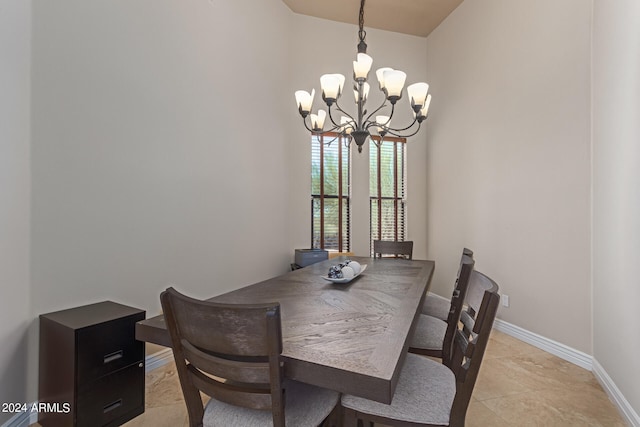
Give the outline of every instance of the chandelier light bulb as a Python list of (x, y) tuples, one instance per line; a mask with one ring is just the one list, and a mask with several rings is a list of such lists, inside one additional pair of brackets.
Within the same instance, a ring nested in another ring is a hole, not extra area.
[(379, 86), (380, 90), (385, 91), (386, 88), (384, 78), (384, 72), (389, 71), (393, 71), (393, 69), (389, 67), (383, 67), (376, 70), (376, 74), (379, 84)]
[[(363, 85), (363, 91), (362, 97), (363, 102), (366, 102), (370, 89), (370, 85), (366, 81)], [(355, 102), (358, 103), (359, 99), (359, 94), (358, 90), (354, 89), (354, 94)]]
[(420, 117), (423, 119), (427, 117), (429, 108), (431, 101), (432, 97), (431, 94), (429, 94), (426, 99), (425, 104), (420, 111), (419, 116)]
[(426, 99), (429, 87), (428, 83), (421, 82), (419, 83), (415, 83), (407, 87), (407, 93), (412, 107), (416, 110), (420, 110), (425, 104)]
[(373, 61), (372, 57), (364, 53), (357, 53), (357, 60), (353, 62), (354, 72), (354, 77), (357, 81), (357, 79), (366, 79), (369, 72), (371, 68)]
[(401, 98), (402, 92), (403, 87), (406, 79), (406, 73), (398, 70), (393, 70), (391, 71), (385, 71), (383, 74), (385, 86), (386, 87), (387, 97), (393, 103)]
[(301, 114), (306, 115), (311, 111), (313, 100), (315, 93), (315, 89), (312, 89), (311, 94), (303, 90), (299, 90), (295, 92), (296, 103)]
[(321, 86), (322, 94), (323, 99), (328, 103), (335, 102), (339, 97), (341, 93), (341, 81), (340, 77), (342, 77), (342, 82), (344, 82), (344, 76), (337, 74), (325, 74), (320, 77)]
[(343, 93), (343, 89), (345, 82), (346, 79), (344, 75), (337, 73), (333, 75), (338, 79), (340, 84), (339, 89), (339, 96)]
[(311, 114), (310, 116), (312, 129), (317, 132), (322, 131), (324, 127), (324, 124), (326, 116), (326, 112), (323, 110), (319, 110), (317, 115), (315, 114)]
[(378, 133), (381, 134), (386, 133), (385, 127), (389, 127), (390, 125), (390, 116), (378, 115), (376, 117), (376, 123), (378, 124), (377, 129)]

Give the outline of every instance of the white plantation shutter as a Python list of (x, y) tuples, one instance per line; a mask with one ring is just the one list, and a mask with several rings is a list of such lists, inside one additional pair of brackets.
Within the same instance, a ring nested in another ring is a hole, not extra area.
[[(405, 193), (406, 171), (406, 139), (386, 137), (378, 148), (374, 143), (370, 141), (370, 233), (371, 239), (370, 244), (371, 252), (373, 255), (373, 240), (405, 241), (406, 197)], [(373, 138), (379, 141), (379, 137), (373, 136)]]
[[(322, 136), (312, 136), (312, 147), (311, 151), (312, 169), (311, 211), (312, 215), (312, 248), (341, 251), (350, 251), (350, 150), (344, 147), (343, 140), (338, 134), (327, 134)], [(328, 147), (322, 143), (334, 140)]]

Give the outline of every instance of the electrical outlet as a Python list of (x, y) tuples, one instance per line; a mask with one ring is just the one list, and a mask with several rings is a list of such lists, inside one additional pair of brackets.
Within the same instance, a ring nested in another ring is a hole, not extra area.
[(509, 296), (505, 294), (502, 294), (501, 296), (502, 306), (505, 307), (509, 307)]

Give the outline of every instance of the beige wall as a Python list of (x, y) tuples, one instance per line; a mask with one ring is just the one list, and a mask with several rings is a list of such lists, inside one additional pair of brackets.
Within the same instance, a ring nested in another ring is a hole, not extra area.
[(640, 282), (636, 268), (640, 251), (640, 170), (638, 163), (640, 156), (640, 51), (640, 3), (635, 0), (622, 0), (618, 1), (596, 0), (594, 4), (593, 47), (593, 283), (594, 357), (613, 380), (637, 414), (640, 413), (640, 386), (638, 382), (640, 343), (637, 330), (637, 306), (640, 299)]
[[(31, 319), (29, 308), (30, 285), (29, 280), (29, 221), (30, 199), (29, 132), (30, 108), (30, 56), (31, 2), (24, 0), (1, 0), (0, 5), (0, 291), (0, 402), (27, 402), (27, 389), (24, 379), (27, 375), (27, 329)], [(12, 414), (4, 412), (0, 414), (0, 424), (4, 423)]]
[[(33, 280), (35, 313), (107, 298), (124, 299), (155, 314), (159, 309), (158, 293), (171, 283), (202, 297), (230, 289), (288, 269), (289, 249), (286, 240), (286, 178), (284, 114), (280, 90), (286, 78), (279, 73), (287, 58), (285, 27), (291, 14), (281, 2), (202, 2), (138, 1), (81, 2), (63, 1), (35, 3), (33, 42)], [(256, 113), (262, 114), (260, 120), (247, 118)]]
[[(109, 1), (93, 2), (62, 0), (35, 2), (33, 20), (33, 95), (32, 148), (33, 180), (32, 311), (34, 324), (37, 314), (107, 299), (145, 308), (150, 316), (159, 313), (159, 292), (171, 284), (193, 296), (207, 297), (287, 271), (291, 256), (287, 224), (287, 117), (283, 92), (287, 76), (281, 72), (288, 62), (287, 30), (291, 13), (280, 0), (242, 2)], [(35, 366), (37, 342), (33, 333), (30, 366)], [(30, 379), (31, 399), (35, 399), (34, 378)]]
[(591, 353), (590, 222), (590, 2), (579, 0), (562, 1), (487, 0), (463, 2), (427, 39), (428, 73), (437, 107), (432, 109), (429, 130), (428, 174), (426, 191), (428, 203), (428, 257), (438, 261), (432, 291), (449, 297), (462, 246), (475, 250), (478, 269), (492, 276), (510, 298), (510, 308), (501, 308), (499, 318), (587, 353)]
[[(314, 110), (326, 107), (321, 100), (319, 78), (324, 73), (343, 73), (349, 82), (352, 77), (352, 63), (357, 53), (357, 26), (350, 25), (294, 14), (289, 47), (291, 56), (290, 80), (284, 94), (289, 104), (285, 115), (290, 127), (290, 138), (288, 144), (290, 187), (290, 207), (293, 214), (290, 218), (291, 246), (295, 248), (308, 248), (311, 243), (310, 191), (311, 187), (310, 173), (311, 169), (309, 134), (305, 129), (295, 106), (293, 94), (295, 90), (316, 88)], [(426, 70), (425, 39), (391, 32), (367, 29), (368, 53), (375, 59), (368, 79), (372, 87), (367, 107), (371, 111), (379, 106), (383, 99), (377, 85), (375, 70), (386, 65), (407, 72), (407, 84), (422, 81), (429, 82)], [(407, 191), (407, 240), (414, 240), (414, 256), (425, 260), (427, 243), (426, 218), (427, 207), (423, 189), (427, 178), (425, 166), (427, 148), (425, 128), (420, 133), (408, 140)], [(355, 144), (352, 150), (352, 251), (360, 255), (369, 255), (369, 158), (368, 147), (358, 154)], [(394, 117), (394, 127), (411, 123), (412, 117), (406, 96), (398, 103)], [(340, 105), (347, 111), (352, 113), (356, 111), (352, 96), (345, 96)]]

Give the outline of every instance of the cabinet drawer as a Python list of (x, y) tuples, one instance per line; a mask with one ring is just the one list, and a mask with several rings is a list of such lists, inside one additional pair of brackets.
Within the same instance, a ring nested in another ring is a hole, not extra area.
[(144, 358), (144, 343), (135, 340), (135, 323), (144, 319), (144, 312), (140, 314), (124, 317), (84, 328), (78, 331), (76, 339), (77, 363), (77, 378), (78, 384), (84, 384), (95, 380), (107, 374), (123, 368)]
[[(96, 427), (117, 426), (129, 419), (140, 414), (144, 411), (144, 368), (137, 363), (103, 377), (78, 392), (76, 415), (76, 427)], [(143, 365), (141, 360), (139, 364)]]

